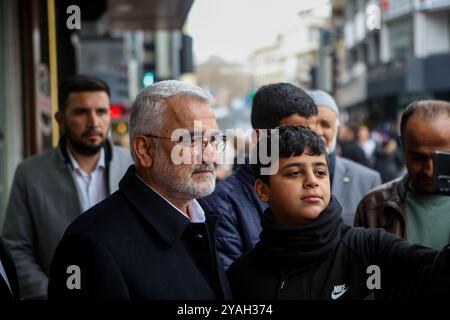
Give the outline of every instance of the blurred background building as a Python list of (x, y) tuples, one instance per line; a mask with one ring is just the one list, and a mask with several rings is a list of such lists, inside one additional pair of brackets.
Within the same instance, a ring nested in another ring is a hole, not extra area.
[[(348, 118), (354, 122), (364, 122), (372, 127), (380, 127), (387, 121), (398, 122), (402, 110), (413, 100), (432, 98), (450, 100), (450, 62), (450, 0), (384, 0), (380, 1), (350, 0), (347, 1), (332, 1), (333, 10), (331, 36), (329, 45), (334, 63), (327, 72), (332, 72), (334, 80), (333, 92), (340, 107), (344, 110)], [(380, 16), (374, 18), (372, 8), (377, 8)]]
[(311, 68), (318, 63), (318, 54), (320, 46), (320, 42), (321, 30), (328, 29), (327, 24), (329, 19), (322, 16), (316, 16), (312, 10), (305, 10), (297, 13), (299, 21), (279, 33), (277, 38), (274, 44), (270, 46), (256, 50), (249, 58), (249, 63), (252, 79), (252, 88), (258, 88), (266, 83), (285, 82), (294, 83), (304, 88), (310, 88), (315, 81)]

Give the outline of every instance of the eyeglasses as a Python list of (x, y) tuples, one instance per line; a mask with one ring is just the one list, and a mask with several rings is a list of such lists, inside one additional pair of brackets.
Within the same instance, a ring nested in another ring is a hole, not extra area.
[[(214, 148), (216, 152), (221, 152), (225, 150), (227, 141), (227, 136), (223, 135), (215, 135), (208, 137), (200, 135), (181, 135), (176, 142), (184, 145), (189, 147), (202, 146), (202, 150), (203, 152), (209, 143)], [(150, 134), (145, 134), (144, 136), (153, 138), (173, 140), (171, 137), (166, 137), (158, 136)]]

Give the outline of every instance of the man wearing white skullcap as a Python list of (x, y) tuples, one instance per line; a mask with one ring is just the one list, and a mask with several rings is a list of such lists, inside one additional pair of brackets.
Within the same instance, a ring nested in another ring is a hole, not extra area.
[(340, 157), (336, 155), (336, 145), (339, 123), (339, 109), (334, 99), (326, 92), (319, 90), (315, 90), (308, 93), (318, 107), (318, 123), (316, 131), (322, 138), (325, 142), (329, 155), (331, 180), (332, 186), (332, 194), (335, 195), (342, 207), (342, 217), (346, 225), (353, 225), (354, 218), (357, 206), (362, 197), (372, 189), (381, 184), (381, 178), (378, 172), (345, 158)]

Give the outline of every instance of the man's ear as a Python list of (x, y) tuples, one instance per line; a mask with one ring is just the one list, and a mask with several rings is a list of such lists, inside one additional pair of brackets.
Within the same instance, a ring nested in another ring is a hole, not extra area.
[(65, 125), (65, 120), (63, 114), (59, 111), (57, 111), (54, 116), (56, 121), (57, 121), (58, 124), (60, 129), (63, 129)]
[(254, 183), (254, 187), (256, 192), (258, 196), (263, 202), (268, 203), (269, 199), (269, 189), (270, 187), (264, 182), (260, 179), (256, 179)]
[(154, 145), (151, 139), (147, 139), (146, 137), (137, 135), (139, 136), (136, 136), (131, 147), (133, 148), (135, 154), (137, 159), (136, 159), (139, 164), (143, 167), (145, 168), (149, 168), (151, 167), (153, 163), (154, 151)]

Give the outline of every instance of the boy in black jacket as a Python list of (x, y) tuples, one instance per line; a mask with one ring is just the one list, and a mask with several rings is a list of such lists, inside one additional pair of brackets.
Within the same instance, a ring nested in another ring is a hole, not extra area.
[[(343, 224), (341, 217), (341, 207), (334, 197), (330, 195), (330, 183), (327, 157), (323, 140), (308, 128), (292, 126), (277, 127), (279, 139), (279, 156), (265, 166), (258, 160), (254, 168), (256, 191), (261, 200), (270, 204), (262, 220), (262, 231), (259, 242), (255, 248), (240, 258), (229, 268), (228, 273), (234, 297), (238, 299), (259, 299), (264, 300), (287, 299), (344, 299), (434, 297), (450, 297), (450, 245), (440, 251), (419, 245), (413, 245), (380, 229), (367, 229), (350, 227)], [(261, 139), (267, 139), (268, 153), (271, 154), (271, 140), (278, 136), (272, 133), (261, 137), (257, 147), (261, 146)], [(261, 175), (261, 170), (274, 164), (278, 166), (273, 175)]]

